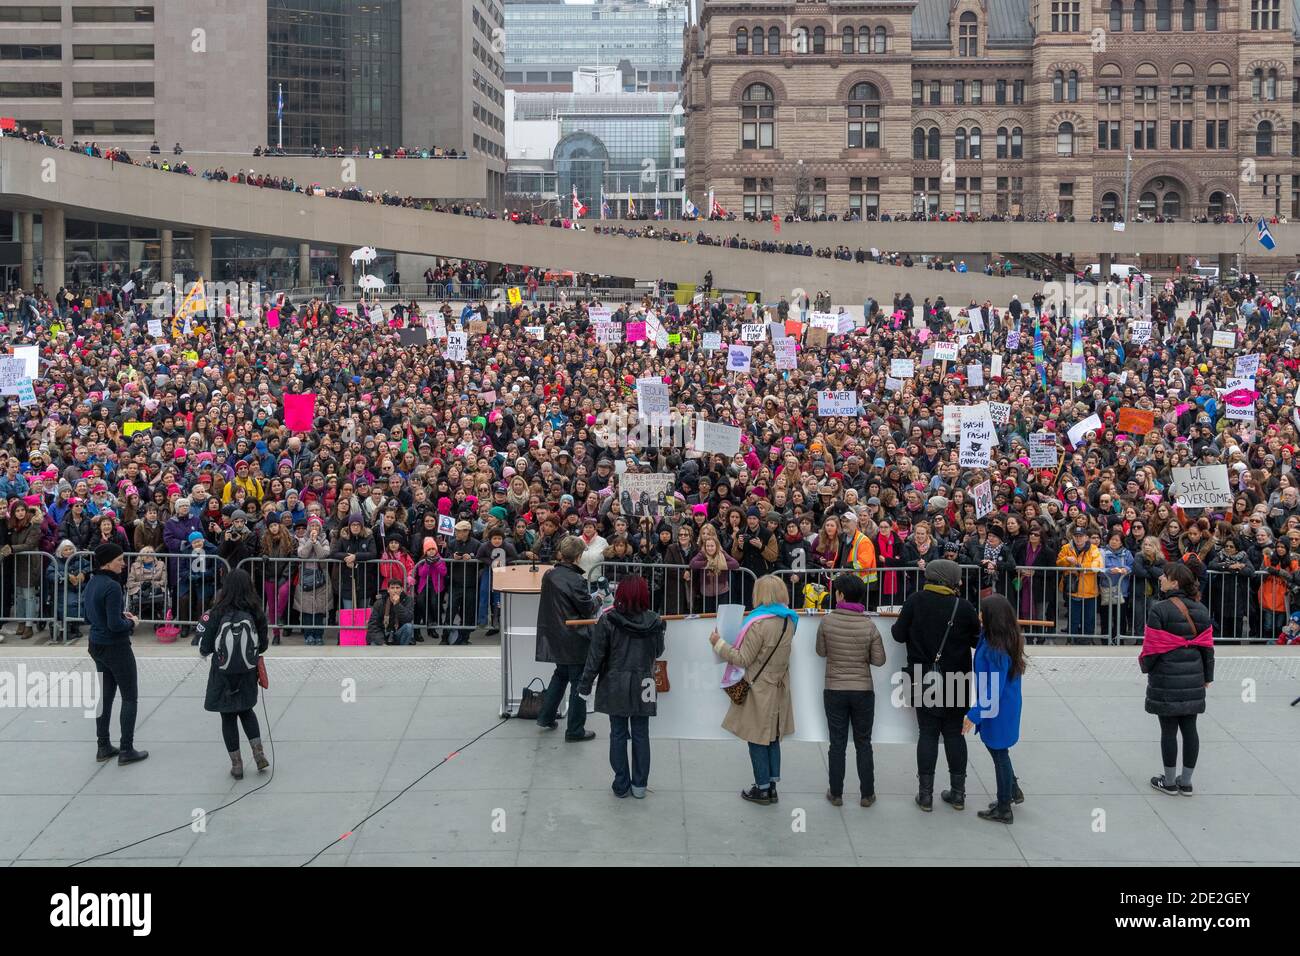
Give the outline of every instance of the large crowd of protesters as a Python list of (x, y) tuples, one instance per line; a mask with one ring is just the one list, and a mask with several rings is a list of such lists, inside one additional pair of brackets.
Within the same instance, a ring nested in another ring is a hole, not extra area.
[[(1296, 289), (1263, 290), (1249, 276), (1179, 306), (1171, 286), (1129, 314), (1103, 303), (1074, 328), (1061, 304), (1040, 293), (1004, 302), (960, 303), (899, 292), (831, 331), (811, 320), (843, 308), (828, 295), (763, 303), (703, 296), (686, 303), (648, 293), (635, 303), (533, 302), (536, 275), (516, 266), (521, 302), (427, 302), (352, 310), (314, 299), (240, 316), (218, 301), (182, 324), (117, 288), (9, 292), (1, 301), (6, 344), (39, 349), (34, 405), (10, 395), (0, 427), (0, 614), (26, 640), (49, 628), (75, 639), (91, 551), (108, 541), (127, 551), (126, 600), (141, 619), (191, 632), (228, 570), (244, 566), (265, 598), (274, 639), (339, 640), (339, 610), (378, 607), (395, 629), (369, 628), (369, 641), (459, 641), (495, 623), (487, 571), (502, 560), (552, 563), (564, 536), (582, 539), (581, 567), (597, 587), (633, 569), (647, 576), (660, 612), (693, 613), (751, 598), (752, 581), (774, 571), (784, 576), (794, 607), (828, 607), (833, 577), (848, 570), (864, 579), (871, 609), (895, 607), (922, 583), (925, 564), (944, 557), (961, 564), (966, 595), (1004, 594), (1037, 640), (1048, 632), (1086, 641), (1137, 639), (1160, 572), (1171, 561), (1194, 569), (1220, 638), (1290, 641), (1300, 628), (1290, 617), (1300, 583), (1300, 425), (1294, 402), (1300, 375)], [(675, 421), (709, 421), (741, 429), (737, 454), (696, 452), (691, 428), (673, 438), (612, 426), (636, 415), (639, 378), (666, 382)], [(945, 427), (945, 409), (988, 402), (1007, 407), (986, 469), (959, 466), (959, 428)], [(1226, 465), (1230, 505), (1186, 510), (1174, 497), (1172, 468)], [(1243, 356), (1258, 356), (1252, 420), (1222, 398)], [(819, 416), (818, 392), (855, 391), (853, 414)], [(1049, 435), (1056, 464), (1031, 467), (1030, 435)], [(796, 368), (777, 368), (775, 330), (796, 341)], [(310, 422), (288, 427), (290, 398), (315, 395)], [(604, 325), (604, 309), (625, 334), (646, 321), (651, 342), (627, 342)], [(728, 371), (729, 345), (752, 346), (750, 371)], [(394, 617), (381, 607), (390, 583), (401, 582), (405, 610)], [(1119, 430), (1127, 409), (1150, 413), (1150, 431)], [(927, 353), (938, 342), (956, 343), (959, 358), (943, 363)], [(1084, 382), (1065, 382), (1063, 369), (1081, 352)], [(892, 378), (894, 359), (912, 359), (913, 377)], [(623, 492), (663, 475), (650, 498)], [(464, 354), (451, 353), (445, 332), (466, 334)], [(975, 490), (987, 479), (992, 501), (980, 507)], [(1101, 427), (1067, 437), (1094, 413)]]

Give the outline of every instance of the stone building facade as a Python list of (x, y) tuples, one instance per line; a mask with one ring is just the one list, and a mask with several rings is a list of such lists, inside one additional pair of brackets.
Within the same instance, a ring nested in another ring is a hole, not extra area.
[(839, 215), (927, 211), (1110, 217), (1127, 214), (1188, 219), (1234, 213), (1300, 217), (1300, 83), (1300, 0), (700, 0), (698, 23), (687, 29), (684, 68), (688, 194), (703, 209), (710, 191), (728, 212), (763, 215), (804, 210)]

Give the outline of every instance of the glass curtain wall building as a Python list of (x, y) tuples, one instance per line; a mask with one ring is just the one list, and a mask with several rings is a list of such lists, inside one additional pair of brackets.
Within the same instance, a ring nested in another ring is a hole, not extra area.
[(401, 0), (268, 0), (268, 145), (280, 144), (279, 93), (283, 86), (283, 148), (292, 152), (309, 151), (313, 146), (359, 148), (402, 145), (402, 5)]

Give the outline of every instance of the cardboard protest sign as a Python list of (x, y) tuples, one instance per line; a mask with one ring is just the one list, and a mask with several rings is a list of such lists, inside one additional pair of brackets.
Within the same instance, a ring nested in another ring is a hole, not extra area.
[(968, 406), (961, 409), (960, 429), (959, 463), (962, 468), (988, 468), (990, 461), (992, 448), (997, 444), (996, 432), (986, 406)]
[(1030, 465), (1034, 468), (1051, 468), (1056, 466), (1059, 460), (1057, 439), (1055, 433), (1047, 432), (1035, 432), (1028, 435)]
[(1230, 349), (1235, 347), (1236, 343), (1236, 333), (1231, 330), (1217, 330), (1213, 332), (1212, 341), (1212, 347)]
[(748, 374), (751, 368), (752, 347), (738, 344), (730, 344), (728, 348), (728, 371)]
[(986, 479), (971, 488), (974, 501), (976, 520), (981, 519), (994, 511), (994, 501), (990, 479)]
[(313, 428), (313, 424), (316, 401), (316, 393), (295, 394), (285, 393), (283, 397), (284, 415), (285, 426), (292, 432), (310, 432)]
[(814, 327), (809, 329), (807, 336), (807, 343), (808, 347), (813, 348), (825, 347), (828, 343), (829, 339), (827, 329), (819, 327)]
[(487, 320), (480, 319), (470, 321), (468, 325), (468, 332), (473, 335), (486, 335), (488, 331)]
[(913, 359), (892, 359), (890, 367), (890, 376), (895, 378), (904, 379), (909, 379), (915, 376), (915, 364)]
[(694, 445), (696, 451), (722, 454), (731, 456), (739, 453), (742, 429), (696, 418), (695, 428)]
[(1145, 434), (1154, 428), (1154, 411), (1128, 407), (1120, 407), (1116, 427), (1119, 432), (1131, 434)]
[(1185, 468), (1173, 468), (1173, 479), (1171, 487), (1176, 503), (1182, 508), (1227, 508), (1231, 506), (1232, 496), (1226, 467), (1223, 463)]
[(1071, 445), (1076, 448), (1083, 442), (1088, 432), (1102, 430), (1102, 421), (1095, 413), (1070, 428), (1067, 435)]
[(856, 417), (858, 408), (858, 399), (856, 390), (823, 390), (817, 392), (818, 402), (818, 415), (822, 417)]

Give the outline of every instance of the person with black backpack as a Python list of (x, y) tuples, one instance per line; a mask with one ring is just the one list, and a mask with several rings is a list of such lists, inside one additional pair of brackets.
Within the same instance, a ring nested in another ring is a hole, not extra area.
[(259, 724), (254, 710), (258, 697), (260, 657), (269, 645), (267, 616), (249, 574), (237, 568), (228, 574), (210, 609), (202, 618), (196, 628), (199, 640), (199, 652), (204, 657), (212, 656), (204, 709), (222, 715), (222, 733), (231, 762), (231, 775), (238, 780), (244, 778), (239, 732), (240, 724), (250, 742), (259, 773), (265, 771), (269, 764), (262, 747)]

